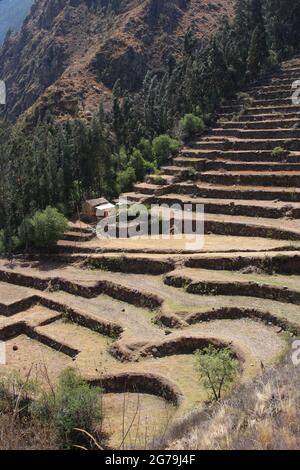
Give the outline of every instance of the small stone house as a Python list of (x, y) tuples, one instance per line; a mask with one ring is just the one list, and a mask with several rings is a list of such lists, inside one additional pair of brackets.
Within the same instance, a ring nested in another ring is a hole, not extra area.
[(110, 213), (110, 212), (115, 206), (109, 202), (109, 201), (104, 198), (97, 198), (99, 199), (86, 200), (82, 205), (82, 217), (88, 219), (95, 219), (99, 218), (108, 217)]

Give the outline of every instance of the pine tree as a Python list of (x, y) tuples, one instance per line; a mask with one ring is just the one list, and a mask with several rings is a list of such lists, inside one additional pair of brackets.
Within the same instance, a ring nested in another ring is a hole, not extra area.
[(251, 8), (252, 16), (253, 31), (247, 61), (247, 73), (250, 80), (258, 78), (262, 70), (268, 59), (269, 55), (269, 51), (268, 47), (265, 27), (261, 0), (252, 0)]
[(300, 4), (299, 0), (265, 0), (265, 11), (266, 23), (269, 39), (271, 49), (277, 54), (278, 60), (280, 60), (293, 54), (299, 48), (300, 34)]

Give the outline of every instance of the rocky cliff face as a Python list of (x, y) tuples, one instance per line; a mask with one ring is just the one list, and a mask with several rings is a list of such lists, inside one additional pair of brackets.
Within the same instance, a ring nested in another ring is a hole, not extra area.
[(98, 104), (101, 96), (104, 100), (109, 100), (111, 90), (116, 80), (120, 78), (124, 86), (131, 91), (138, 90), (148, 68), (161, 68), (170, 52), (179, 54), (186, 29), (193, 24), (199, 35), (209, 34), (213, 31), (222, 13), (231, 15), (234, 0), (222, 0), (216, 1), (198, 0), (36, 0), (29, 16), (26, 20), (20, 33), (8, 35), (0, 52), (0, 78), (6, 80), (8, 93), (8, 103), (1, 116), (14, 121), (26, 111), (36, 118), (43, 115), (49, 108), (59, 117), (72, 116), (87, 117)]

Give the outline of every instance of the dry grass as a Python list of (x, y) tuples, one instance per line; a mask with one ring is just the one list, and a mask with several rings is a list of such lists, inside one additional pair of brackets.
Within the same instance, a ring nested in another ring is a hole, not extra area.
[(26, 423), (21, 421), (20, 419), (14, 419), (13, 414), (0, 414), (0, 450), (47, 450), (55, 448), (53, 431), (47, 426), (42, 426), (35, 422)]
[(251, 384), (241, 387), (227, 400), (210, 408), (206, 411), (195, 412), (174, 425), (169, 431), (166, 437), (155, 443), (155, 447), (182, 450), (267, 450), (300, 449), (300, 378), (299, 371), (292, 363), (289, 357), (283, 363), (264, 373)]
[(205, 234), (204, 245), (199, 248), (190, 247), (191, 243), (197, 242), (197, 237), (191, 238), (183, 236), (181, 240), (172, 235), (169, 239), (150, 237), (145, 237), (125, 239), (116, 239), (102, 240), (94, 239), (88, 242), (81, 242), (76, 244), (77, 247), (83, 247), (96, 250), (95, 252), (100, 249), (105, 252), (117, 250), (122, 250), (122, 252), (128, 252), (129, 257), (131, 250), (140, 251), (144, 257), (145, 250), (157, 252), (162, 251), (173, 253), (181, 250), (195, 252), (216, 252), (221, 251), (223, 252), (235, 250), (247, 251), (270, 250), (285, 246), (291, 246), (298, 245), (300, 242), (293, 242), (286, 240), (275, 240), (256, 237), (222, 236), (224, 235)]

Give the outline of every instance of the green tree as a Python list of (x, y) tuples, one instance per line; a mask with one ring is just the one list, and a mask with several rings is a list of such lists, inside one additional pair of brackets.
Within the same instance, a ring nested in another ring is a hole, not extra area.
[(113, 127), (119, 144), (123, 142), (124, 125), (122, 113), (121, 108), (121, 97), (122, 99), (121, 80), (117, 80), (115, 84), (112, 92), (113, 110)]
[(144, 159), (142, 154), (140, 150), (134, 148), (133, 152), (129, 160), (129, 162), (128, 166), (134, 169), (136, 177), (137, 180), (142, 181), (147, 173), (152, 173), (155, 169), (155, 165), (151, 162)]
[(300, 33), (300, 2), (297, 0), (264, 0), (264, 7), (266, 22), (266, 28), (268, 33), (269, 43), (271, 48), (276, 54), (279, 60), (292, 55), (296, 51), (299, 49)]
[(76, 370), (72, 368), (68, 368), (62, 372), (60, 376), (58, 386), (49, 392), (42, 395), (37, 401), (32, 404), (31, 409), (32, 415), (43, 422), (47, 423), (53, 427), (56, 435), (57, 442), (60, 448), (65, 449), (69, 449), (76, 445), (84, 445), (85, 441), (84, 434), (75, 429), (80, 429), (94, 434), (96, 427), (101, 423), (101, 406), (99, 396), (102, 391), (100, 388), (92, 387), (84, 381)]
[(133, 185), (137, 180), (135, 172), (133, 168), (131, 167), (127, 167), (126, 169), (121, 171), (117, 173), (117, 184), (118, 192), (120, 193), (132, 190)]
[(167, 135), (161, 135), (153, 140), (153, 152), (156, 160), (159, 167), (166, 163), (171, 157), (175, 155), (178, 150), (179, 146), (179, 142), (175, 139)]
[(261, 0), (252, 0), (251, 7), (251, 16), (253, 28), (253, 32), (251, 38), (247, 61), (247, 74), (251, 81), (252, 80), (258, 78), (264, 66), (267, 62), (269, 57), (269, 49), (267, 43), (267, 39), (262, 8), (262, 4)]
[(195, 353), (197, 364), (197, 369), (204, 387), (215, 400), (220, 400), (223, 393), (227, 391), (237, 379), (239, 368), (239, 364), (237, 360), (233, 358), (230, 349), (226, 348), (218, 349), (210, 345), (209, 347), (199, 350)]
[(205, 127), (205, 125), (202, 118), (199, 117), (193, 114), (186, 114), (180, 121), (180, 128), (181, 136), (184, 140), (192, 138), (200, 134), (204, 131)]
[(138, 144), (137, 147), (141, 152), (144, 159), (151, 162), (153, 161), (153, 152), (152, 145), (150, 140), (145, 138), (142, 138)]
[(39, 211), (35, 213), (31, 220), (31, 240), (34, 245), (39, 248), (53, 248), (56, 244), (58, 240), (62, 238), (68, 226), (68, 222), (66, 218), (55, 208), (49, 206), (43, 211)]
[(142, 180), (144, 177), (147, 171), (146, 161), (144, 159), (140, 150), (136, 149), (134, 149), (129, 161), (129, 166), (134, 169), (137, 181), (138, 180)]
[(258, 78), (268, 57), (264, 28), (260, 25), (255, 28), (252, 36), (247, 63), (247, 74), (250, 80), (254, 80)]

